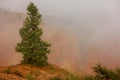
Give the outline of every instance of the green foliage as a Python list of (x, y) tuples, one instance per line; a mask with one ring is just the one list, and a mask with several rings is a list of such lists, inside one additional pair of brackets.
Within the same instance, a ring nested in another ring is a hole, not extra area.
[(14, 74), (18, 76), (23, 77), (23, 75), (18, 71), (13, 72), (11, 73)]
[(47, 44), (49, 43), (43, 41), (41, 38), (41, 37), (43, 33), (42, 28), (39, 28), (38, 26), (41, 21), (41, 16), (38, 11), (38, 8), (32, 3), (30, 3), (27, 8), (27, 16), (25, 20), (22, 28), (21, 28), (19, 33), (20, 33), (21, 38), (22, 38), (20, 43), (17, 44), (16, 49), (17, 52), (21, 52), (23, 54), (23, 58), (22, 63), (29, 64), (36, 66), (43, 66), (48, 64), (48, 57), (47, 57), (50, 51), (49, 48), (50, 44)]
[(4, 73), (10, 74), (10, 67), (6, 68), (5, 68), (3, 72), (6, 72)]
[(116, 70), (109, 69), (100, 65), (99, 63), (98, 65), (96, 65), (93, 69), (95, 73), (95, 75), (94, 76), (90, 76), (88, 75), (82, 76), (80, 77), (74, 74), (68, 72), (65, 76), (65, 79), (63, 80), (120, 80), (120, 69), (116, 69)]
[(119, 69), (118, 69), (114, 71), (110, 69), (105, 68), (107, 67), (102, 67), (99, 63), (97, 66), (93, 68), (95, 73), (97, 74), (96, 77), (97, 75), (100, 79), (109, 80), (120, 80), (120, 76)]
[(86, 76), (88, 75), (81, 77), (82, 78), (78, 80), (102, 80), (98, 77), (94, 76)]
[(65, 77), (65, 80), (80, 80), (80, 77), (74, 74), (68, 72)]
[(26, 74), (26, 79), (29, 80), (36, 80), (36, 78), (29, 74), (27, 76)]
[(101, 78), (106, 78), (106, 79), (110, 77), (109, 72), (110, 72), (107, 68), (103, 67), (99, 64), (97, 66), (93, 68), (95, 73), (98, 75), (96, 76), (99, 76)]

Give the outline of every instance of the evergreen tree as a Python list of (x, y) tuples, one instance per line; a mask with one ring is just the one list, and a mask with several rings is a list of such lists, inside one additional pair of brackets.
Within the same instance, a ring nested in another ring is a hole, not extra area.
[(22, 63), (35, 65), (36, 66), (40, 66), (47, 65), (48, 63), (48, 57), (47, 57), (50, 52), (49, 48), (50, 44), (47, 44), (49, 43), (43, 41), (41, 38), (41, 37), (43, 33), (42, 28), (39, 28), (38, 25), (40, 24), (41, 20), (41, 14), (39, 14), (38, 9), (33, 3), (30, 3), (27, 8), (27, 16), (23, 24), (23, 27), (21, 28), (19, 33), (21, 37), (22, 38), (20, 43), (17, 44), (16, 50), (17, 52), (21, 52), (23, 56), (23, 58)]

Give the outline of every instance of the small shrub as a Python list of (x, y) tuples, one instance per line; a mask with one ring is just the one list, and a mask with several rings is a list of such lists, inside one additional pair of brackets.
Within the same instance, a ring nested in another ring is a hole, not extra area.
[(8, 73), (6, 74), (10, 74), (10, 68), (8, 67), (9, 68), (5, 68), (3, 72)]
[(17, 71), (16, 70), (13, 74), (17, 75), (21, 77), (23, 77), (21, 73)]
[(29, 73), (26, 77), (26, 79), (31, 80), (35, 80), (37, 79), (30, 74)]
[(88, 75), (84, 76), (79, 80), (101, 80), (101, 79), (95, 76), (86, 76)]
[(96, 76), (99, 76), (100, 79), (109, 80), (120, 80), (120, 78), (119, 69), (115, 70), (112, 70), (102, 66), (99, 64), (97, 66), (93, 68), (95, 73), (96, 73)]
[(71, 73), (67, 73), (65, 77), (65, 80), (80, 80), (80, 77), (76, 75)]

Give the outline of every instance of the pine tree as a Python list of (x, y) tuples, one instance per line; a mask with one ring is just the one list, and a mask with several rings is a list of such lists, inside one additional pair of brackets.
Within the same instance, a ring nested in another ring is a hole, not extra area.
[(43, 66), (48, 64), (48, 57), (47, 57), (50, 52), (49, 48), (50, 44), (47, 44), (49, 43), (43, 41), (41, 38), (41, 37), (43, 33), (42, 28), (39, 28), (38, 25), (40, 24), (41, 20), (41, 14), (39, 14), (38, 9), (33, 3), (30, 3), (27, 8), (27, 16), (23, 24), (23, 26), (20, 30), (19, 33), (21, 37), (21, 42), (17, 44), (16, 49), (17, 52), (21, 52), (23, 56), (23, 58), (22, 63), (35, 65), (36, 66)]

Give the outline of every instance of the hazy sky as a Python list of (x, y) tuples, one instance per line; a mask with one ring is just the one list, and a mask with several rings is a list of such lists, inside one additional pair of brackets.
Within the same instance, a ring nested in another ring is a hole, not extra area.
[[(120, 17), (119, 15), (120, 13), (120, 1), (118, 0), (23, 0), (25, 1), (21, 0), (0, 0), (0, 7), (3, 8), (8, 9), (12, 11), (24, 12), (26, 8), (26, 6), (30, 1), (36, 3), (39, 8), (42, 14), (48, 16), (57, 16), (58, 18), (62, 18), (68, 20), (72, 20), (76, 22), (77, 23), (79, 23), (79, 20), (83, 19), (84, 22), (84, 19), (83, 18), (87, 19), (90, 20), (88, 19), (97, 20), (102, 20), (102, 21), (106, 19)], [(78, 20), (75, 20), (76, 19)]]
[[(11, 11), (15, 11), (24, 12), (26, 8), (26, 6), (30, 1), (33, 2), (38, 5), (38, 6), (40, 10), (43, 15), (56, 16), (60, 18), (64, 18), (69, 20), (73, 20), (77, 18), (78, 19), (83, 18), (81, 19), (86, 18), (88, 18), (94, 20), (99, 20), (103, 18), (105, 19), (109, 18), (113, 18), (120, 17), (119, 15), (120, 13), (120, 5), (119, 7), (120, 1), (118, 0), (23, 0), (25, 1), (21, 0), (0, 0), (0, 7), (11, 10)], [(78, 21), (79, 23), (79, 20)]]
[[(119, 37), (120, 29), (120, 1), (118, 0), (23, 0), (0, 0), (0, 7), (8, 10), (20, 12), (25, 12), (27, 4), (31, 1), (32, 2), (33, 2), (39, 7), (40, 13), (42, 13), (44, 21), (47, 24), (55, 24), (58, 26), (62, 26), (66, 27), (70, 29), (74, 29), (77, 32), (83, 35), (85, 35), (91, 38), (93, 37), (96, 38), (100, 37), (100, 38), (104, 36), (114, 36), (119, 35), (116, 37)], [(92, 36), (89, 36), (90, 35)], [(95, 36), (97, 37), (94, 37)]]
[(84, 25), (84, 28), (88, 26), (90, 26), (90, 28), (94, 28), (100, 26), (102, 23), (102, 27), (103, 26), (112, 22), (114, 24), (118, 23), (118, 22), (120, 18), (120, 1), (118, 0), (23, 0), (0, 0), (0, 7), (8, 10), (20, 12), (25, 12), (26, 6), (30, 1), (35, 3), (39, 8), (41, 13), (42, 13), (43, 17), (48, 18), (52, 18), (55, 22), (57, 18), (58, 20), (58, 21), (62, 26), (61, 22), (62, 23), (69, 25), (81, 26), (82, 28)]
[(49, 24), (52, 24), (56, 26), (62, 26), (72, 30), (78, 33), (81, 39), (81, 35), (82, 37), (83, 35), (82, 40), (87, 42), (84, 43), (90, 42), (89, 41), (93, 42), (98, 41), (98, 44), (101, 39), (103, 40), (107, 37), (108, 39), (111, 38), (113, 39), (113, 36), (116, 40), (119, 36), (120, 38), (120, 1), (118, 0), (23, 0), (0, 0), (0, 7), (9, 10), (19, 12), (25, 12), (26, 8), (27, 5), (30, 1), (35, 3), (39, 8), (40, 12), (43, 16), (43, 18), (44, 22), (50, 26)]

